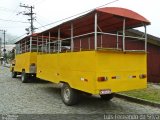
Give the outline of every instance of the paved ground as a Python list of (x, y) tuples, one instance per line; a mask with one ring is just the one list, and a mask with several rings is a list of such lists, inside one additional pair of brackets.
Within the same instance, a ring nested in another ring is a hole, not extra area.
[(61, 100), (60, 93), (60, 89), (54, 84), (48, 82), (28, 83), (21, 83), (20, 78), (12, 79), (8, 68), (0, 66), (0, 114), (160, 114), (160, 109), (152, 107), (126, 101), (121, 99), (115, 98), (108, 102), (106, 101), (102, 101), (100, 98), (96, 97), (91, 97), (83, 96), (81, 101), (78, 105), (70, 107), (64, 105)]

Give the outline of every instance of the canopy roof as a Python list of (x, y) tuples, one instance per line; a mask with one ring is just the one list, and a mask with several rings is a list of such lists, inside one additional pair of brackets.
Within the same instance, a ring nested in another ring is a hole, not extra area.
[(120, 30), (124, 29), (123, 28), (123, 23), (124, 17), (126, 20), (126, 29), (138, 27), (145, 25), (149, 25), (150, 23), (148, 20), (139, 14), (135, 12), (124, 8), (112, 7), (108, 7), (104, 8), (96, 9), (84, 15), (69, 21), (63, 23), (57, 26), (42, 32), (42, 33), (39, 34), (48, 35), (50, 31), (52, 37), (53, 36), (57, 36), (59, 27), (61, 32), (61, 37), (70, 37), (71, 33), (71, 24), (73, 24), (73, 29), (74, 36), (91, 32), (94, 32), (94, 17), (96, 12), (98, 16), (98, 21), (97, 19), (98, 25), (98, 31), (108, 32), (112, 32)]
[[(105, 7), (107, 8), (102, 8), (96, 9), (84, 15), (68, 21), (61, 24), (57, 26), (47, 30), (40, 33), (36, 34), (37, 35), (49, 36), (49, 32), (52, 37), (58, 37), (58, 29), (60, 28), (61, 33), (60, 36), (62, 38), (70, 37), (71, 35), (71, 23), (73, 26), (73, 34), (74, 36), (87, 33), (94, 32), (94, 21), (95, 13), (97, 13), (97, 17), (98, 17), (97, 21), (98, 25), (98, 31), (105, 32), (113, 32), (118, 31), (123, 29), (123, 21), (125, 17), (126, 23), (126, 29), (138, 27), (145, 25), (149, 25), (150, 23), (148, 20), (139, 14), (135, 12), (124, 8), (112, 7)], [(20, 40), (26, 39), (26, 37), (22, 39)], [(31, 36), (26, 36), (29, 37)]]
[(34, 33), (34, 34), (23, 37), (23, 38), (15, 43), (16, 44), (20, 42), (21, 41), (28, 39), (30, 39), (31, 36), (36, 36), (40, 33)]
[(150, 24), (150, 22), (145, 18), (139, 14), (135, 12), (128, 9), (115, 7), (106, 7), (108, 8), (104, 8), (96, 9), (96, 11), (105, 13), (108, 14), (106, 13), (110, 14), (123, 17), (125, 18), (129, 18), (135, 20), (137, 20), (143, 22), (147, 24)]

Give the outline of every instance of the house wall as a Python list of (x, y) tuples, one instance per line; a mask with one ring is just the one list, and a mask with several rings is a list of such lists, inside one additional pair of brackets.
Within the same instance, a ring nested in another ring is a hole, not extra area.
[(147, 61), (147, 70), (148, 78), (148, 82), (152, 82), (157, 83), (159, 82), (160, 84), (160, 46), (153, 45), (149, 43), (148, 45), (148, 49), (147, 52), (148, 50)]

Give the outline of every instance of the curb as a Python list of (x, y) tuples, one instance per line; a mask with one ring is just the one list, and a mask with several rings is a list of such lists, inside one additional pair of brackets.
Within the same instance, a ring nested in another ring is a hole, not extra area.
[(129, 101), (141, 104), (150, 106), (160, 108), (160, 103), (158, 103), (146, 100), (134, 97), (129, 96), (122, 94), (115, 94), (115, 97), (127, 100), (128, 101)]

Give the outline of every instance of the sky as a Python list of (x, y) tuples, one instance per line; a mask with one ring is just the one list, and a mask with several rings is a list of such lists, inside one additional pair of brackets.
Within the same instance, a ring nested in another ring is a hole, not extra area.
[[(54, 23), (54, 22), (73, 15), (92, 9), (110, 2), (115, 1), (113, 0), (0, 0), (0, 30), (6, 30), (6, 34), (7, 34), (18, 37), (26, 34), (25, 28), (29, 27), (30, 25), (29, 23), (25, 23), (23, 22), (28, 22), (29, 17), (23, 15), (19, 12), (28, 11), (28, 10), (20, 6), (19, 7), (20, 3), (31, 6), (31, 5), (35, 6), (33, 10), (35, 14), (35, 18), (34, 25), (37, 29), (36, 32), (39, 32), (55, 26), (56, 25), (61, 23), (52, 24), (48, 26), (42, 27), (43, 26), (50, 23)], [(159, 10), (160, 1), (158, 0), (117, 0), (117, 1), (111, 4), (104, 6), (105, 7), (120, 7), (129, 9), (134, 11), (140, 14), (146, 18), (151, 22), (151, 25), (147, 27), (147, 32), (152, 35), (159, 37), (160, 37), (160, 29), (159, 31), (160, 25), (159, 21), (160, 17)], [(0, 34), (2, 34), (1, 31)], [(13, 39), (15, 39), (14, 36)]]

